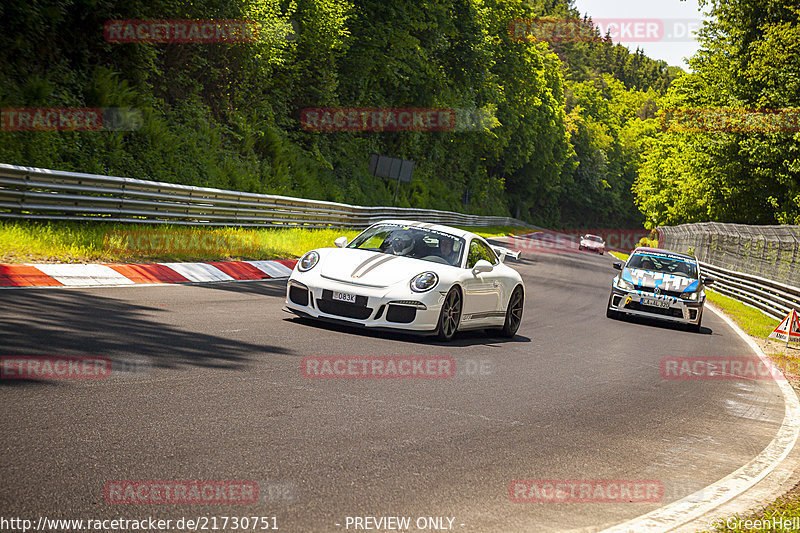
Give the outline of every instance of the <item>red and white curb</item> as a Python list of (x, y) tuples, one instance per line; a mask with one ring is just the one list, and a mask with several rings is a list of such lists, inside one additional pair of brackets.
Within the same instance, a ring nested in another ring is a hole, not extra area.
[(254, 280), (289, 277), (297, 260), (263, 260), (261, 261), (232, 261), (201, 263), (104, 264), (0, 264), (0, 288), (27, 287), (52, 287), (56, 286), (73, 287), (120, 286), (142, 284), (170, 284)]

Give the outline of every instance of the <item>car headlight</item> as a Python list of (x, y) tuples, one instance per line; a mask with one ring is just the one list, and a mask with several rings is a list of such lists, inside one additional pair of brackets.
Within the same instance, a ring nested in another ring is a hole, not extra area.
[(617, 286), (619, 289), (626, 290), (634, 290), (634, 285), (628, 282), (620, 277), (617, 281)]
[(438, 283), (439, 279), (436, 273), (428, 271), (417, 275), (410, 281), (410, 287), (413, 292), (426, 292), (434, 288)]
[(310, 251), (305, 254), (301, 258), (298, 263), (298, 271), (305, 272), (313, 268), (318, 263), (319, 259), (319, 254), (315, 251)]
[(704, 294), (702, 290), (699, 291), (685, 292), (682, 295), (683, 299), (685, 299), (693, 301), (701, 300), (704, 298)]

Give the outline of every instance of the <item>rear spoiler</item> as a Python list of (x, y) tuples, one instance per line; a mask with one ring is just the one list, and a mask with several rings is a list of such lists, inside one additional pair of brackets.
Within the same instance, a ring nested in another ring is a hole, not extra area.
[(501, 263), (506, 256), (510, 256), (516, 260), (518, 260), (520, 256), (521, 251), (513, 251), (504, 247), (500, 246), (491, 246), (493, 250), (499, 256)]

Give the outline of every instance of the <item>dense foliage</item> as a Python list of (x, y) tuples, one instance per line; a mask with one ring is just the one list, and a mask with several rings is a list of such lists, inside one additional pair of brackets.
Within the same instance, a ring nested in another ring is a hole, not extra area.
[[(521, 42), (508, 34), (510, 20), (543, 16), (580, 17), (568, 0), (224, 0), (124, 2), (117, 0), (31, 0), (1, 3), (0, 107), (131, 107), (141, 111), (142, 123), (132, 131), (74, 132), (0, 132), (0, 162), (313, 198), (367, 205), (388, 205), (393, 201), (394, 184), (368, 175), (370, 152), (415, 160), (414, 182), (401, 185), (397, 205), (516, 216), (538, 224), (585, 226), (640, 226), (643, 220), (633, 201), (631, 186), (638, 177), (641, 155), (657, 131), (656, 102), (679, 72), (599, 36), (590, 41), (565, 43)], [(497, 118), (468, 131), (323, 133), (302, 130), (299, 120), (302, 108), (328, 106), (371, 107), (443, 107), (481, 110)], [(294, 32), (273, 32), (251, 44), (116, 44), (103, 39), (104, 22), (121, 19), (251, 19), (278, 29), (291, 22)], [(461, 199), (468, 188), (472, 201), (465, 207)], [(765, 50), (762, 56), (764, 62), (776, 60)], [(770, 37), (777, 42), (787, 36), (779, 32)]]
[[(702, 48), (691, 60), (692, 71), (674, 83), (661, 103), (664, 130), (657, 135), (647, 153), (636, 185), (637, 201), (646, 218), (647, 226), (704, 221), (733, 222), (755, 224), (800, 224), (800, 78), (800, 8), (795, 0), (708, 0), (711, 17), (699, 34)], [(669, 111), (683, 108), (706, 110), (717, 109), (717, 117), (723, 117), (730, 122), (706, 121), (708, 127), (683, 127), (668, 119), (676, 115)], [(758, 127), (757, 119), (771, 115), (787, 117)], [(749, 115), (752, 127), (743, 119)]]

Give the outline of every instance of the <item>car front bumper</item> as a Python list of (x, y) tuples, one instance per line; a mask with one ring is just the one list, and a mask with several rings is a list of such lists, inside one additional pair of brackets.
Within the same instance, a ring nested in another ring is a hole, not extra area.
[(584, 244), (580, 244), (579, 247), (580, 249), (596, 253), (603, 255), (604, 253), (604, 247), (597, 247), (591, 246)]
[[(701, 318), (704, 300), (693, 301), (671, 296), (658, 296), (650, 292), (635, 290), (625, 290), (612, 286), (609, 308), (613, 311), (638, 316), (643, 316), (656, 319), (694, 325), (698, 324)], [(655, 300), (663, 303), (666, 307), (657, 307), (645, 304), (641, 300)]]
[[(287, 283), (286, 302), (286, 309), (298, 315), (316, 319), (339, 322), (379, 329), (390, 329), (414, 331), (420, 333), (431, 333), (437, 329), (440, 312), (445, 295), (439, 286), (425, 293), (413, 293), (404, 285), (400, 287), (373, 287), (347, 283), (314, 275), (305, 275), (295, 272)], [(356, 295), (357, 300), (354, 304), (332, 300), (333, 291)]]

